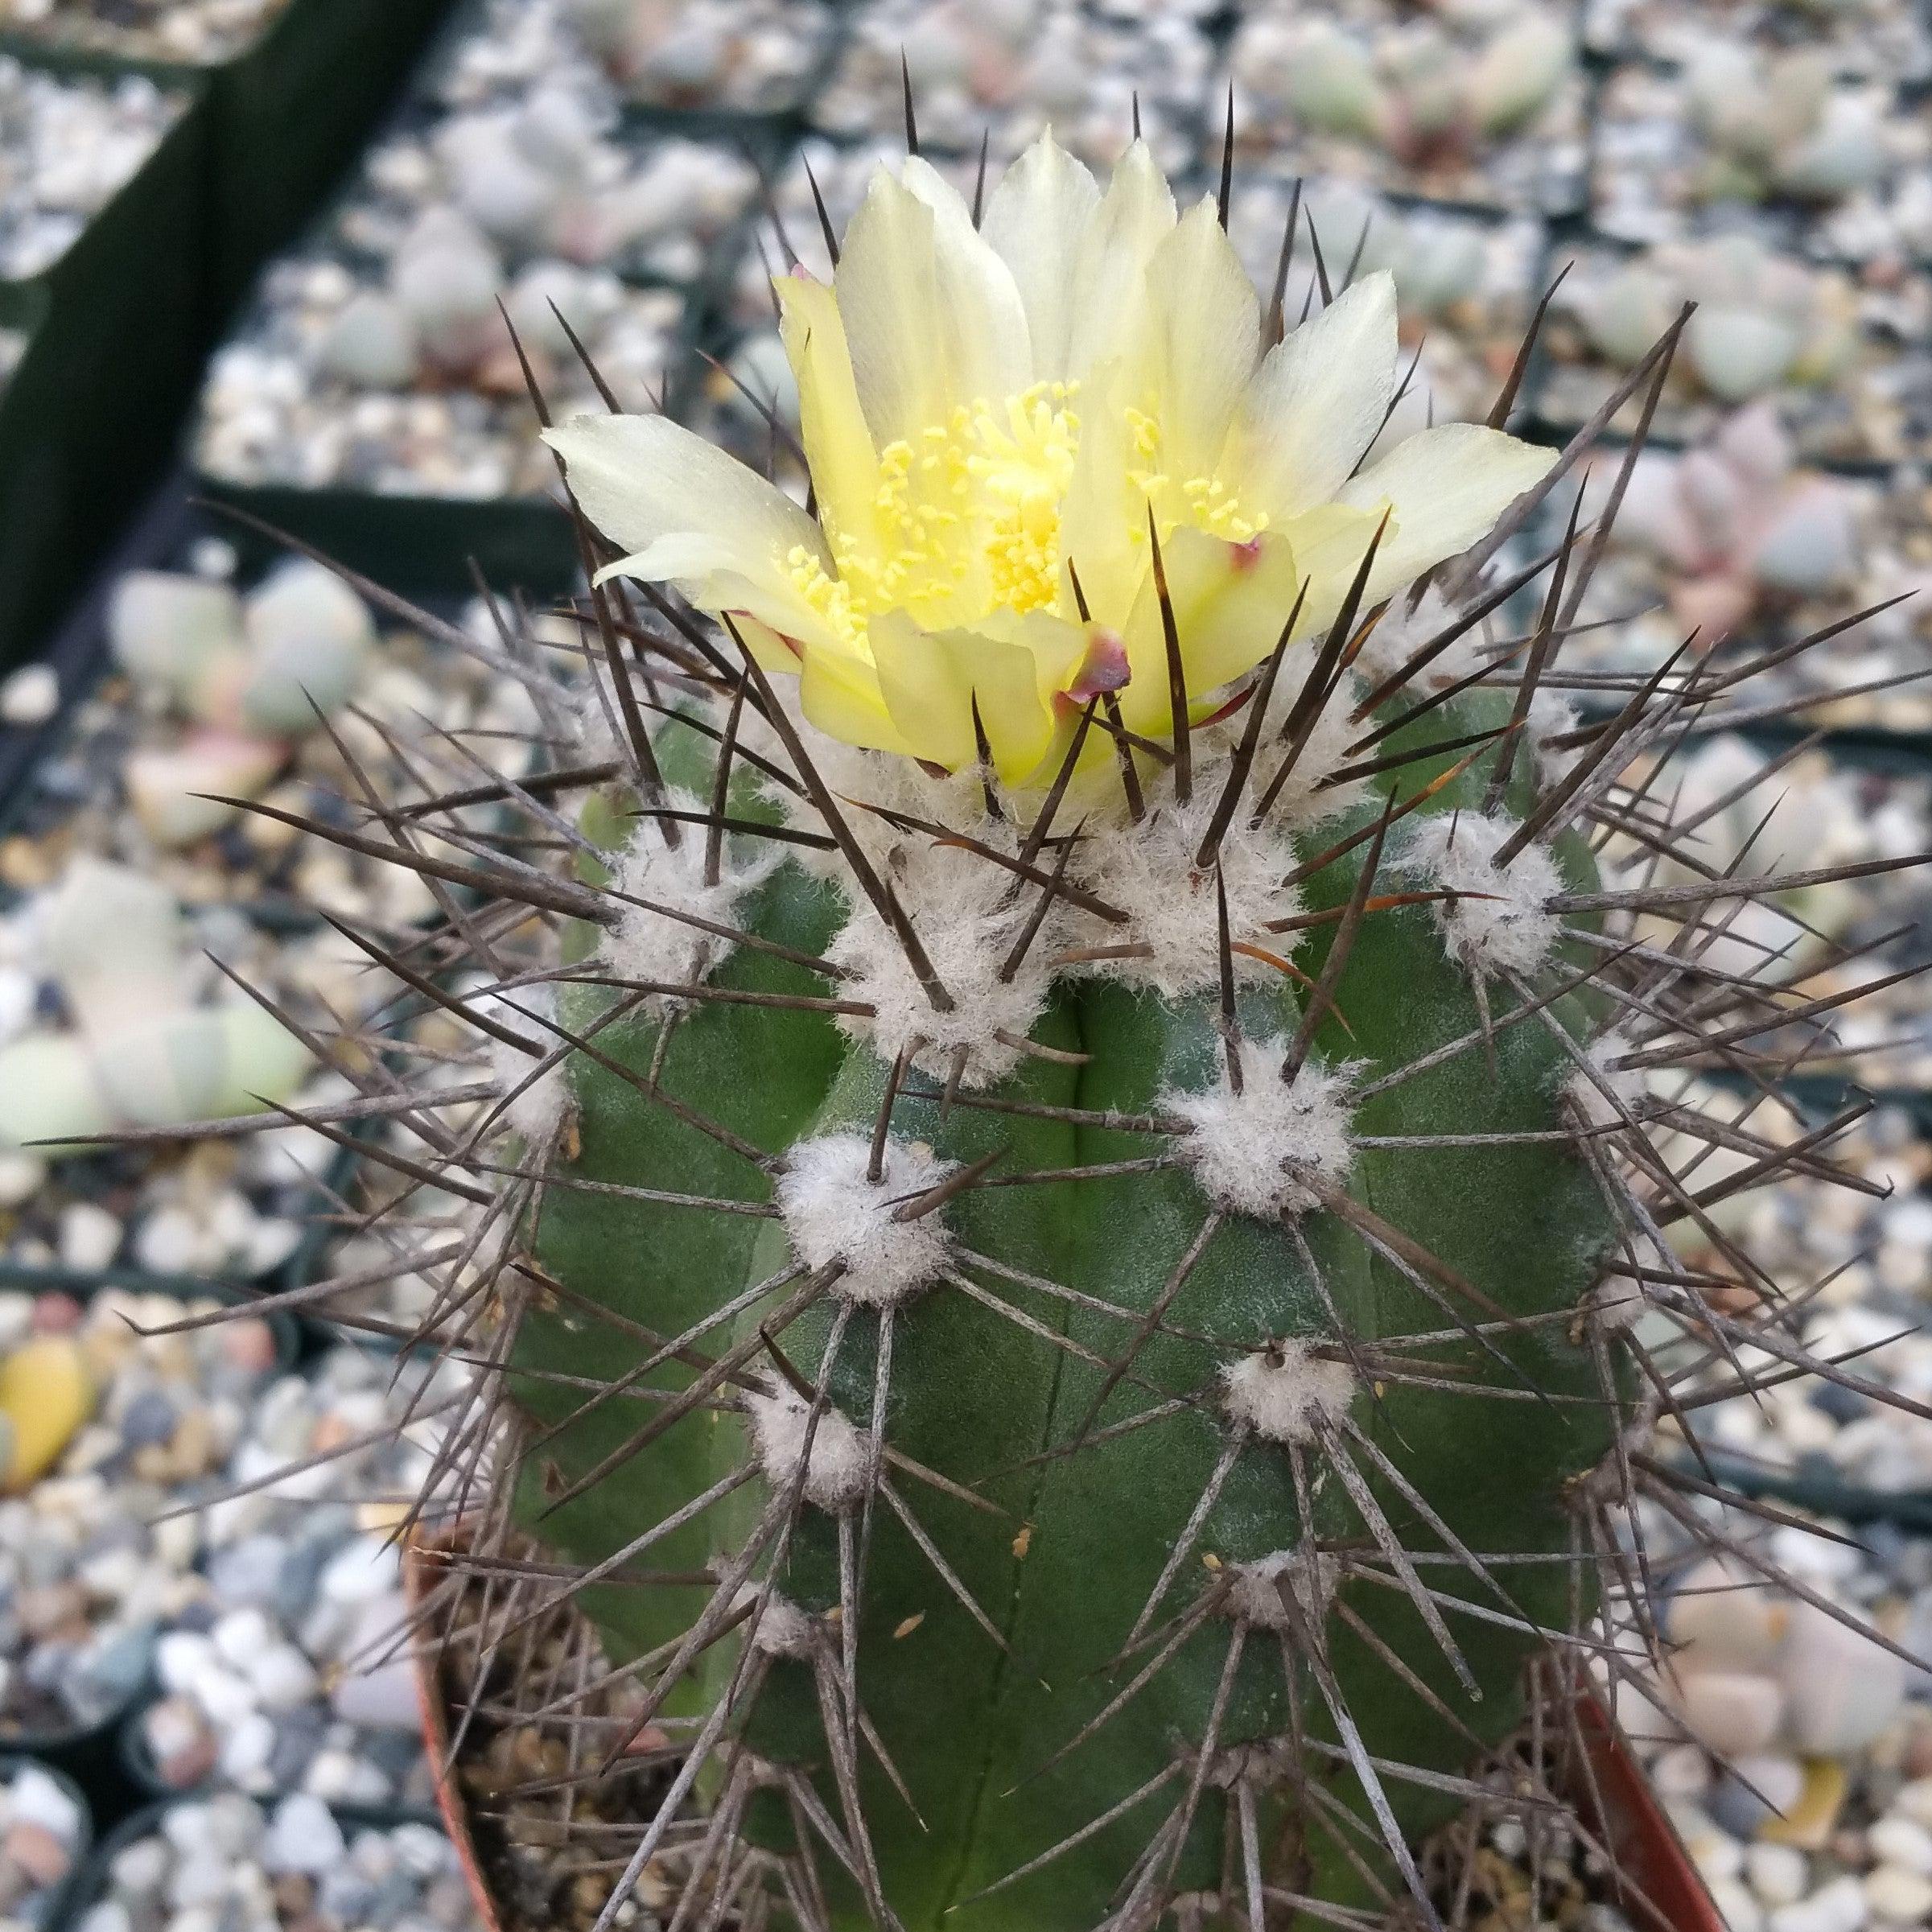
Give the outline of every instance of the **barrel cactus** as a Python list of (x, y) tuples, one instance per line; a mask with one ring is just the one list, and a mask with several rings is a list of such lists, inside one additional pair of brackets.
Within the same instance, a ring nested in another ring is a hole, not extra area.
[[(677, 1772), (603, 1909), (613, 1923), (648, 1868), (679, 1880), (678, 1926), (713, 1924), (760, 1886), (799, 1925), (1061, 1932), (1178, 1922), (1432, 1922), (1446, 1907), (1416, 1848), (1473, 1805), (1546, 1802), (1481, 1774), (1541, 1689), (1552, 1739), (1572, 1736), (1592, 1626), (1633, 1482), (1666, 1482), (1642, 1439), (1660, 1406), (1638, 1316), (1703, 1335), (1720, 1322), (1669, 1236), (1707, 1219), (1699, 1188), (1649, 1155), (1647, 1123), (1776, 1160), (1751, 1127), (1651, 1098), (1647, 1070), (1712, 1058), (1755, 1069), (1753, 1024), (1784, 996), (1699, 966), (1699, 933), (1728, 904), (1783, 883), (1718, 854), (1670, 888), (1605, 878), (1594, 847), (1621, 823), (1665, 838), (1669, 814), (1622, 777), (1697, 699), (1701, 671), (1659, 675), (1584, 724), (1557, 698), (1556, 662), (1594, 552), (1514, 558), (1502, 546), (1569, 465), (1489, 424), (1431, 427), (1364, 466), (1401, 387), (1394, 295), (1386, 274), (1346, 286), (1293, 332), (1241, 271), (1212, 200), (1184, 212), (1138, 142), (1102, 185), (1046, 138), (970, 208), (918, 156), (875, 180), (823, 283), (798, 273), (777, 284), (814, 492), (808, 509), (665, 420), (611, 413), (549, 428), (598, 586), (583, 606), (586, 682), (460, 636), (529, 682), (547, 756), (532, 773), (411, 801), (373, 798), (363, 829), (315, 829), (424, 872), (447, 910), (435, 944), (367, 948), (472, 1032), (479, 1077), (402, 1089), (379, 1066), (351, 1112), (408, 1114), (421, 1139), (401, 1173), (456, 1190), (479, 1229), (433, 1255), (439, 1332), (485, 1376), (460, 1497), (482, 1574), (537, 1602), (573, 1598), (640, 1695), (609, 1754), (668, 1740)], [(1679, 945), (1632, 937), (1634, 909), (1683, 921)], [(520, 830), (497, 839), (459, 814), (494, 801)], [(1668, 339), (1631, 380), (1661, 383)]]

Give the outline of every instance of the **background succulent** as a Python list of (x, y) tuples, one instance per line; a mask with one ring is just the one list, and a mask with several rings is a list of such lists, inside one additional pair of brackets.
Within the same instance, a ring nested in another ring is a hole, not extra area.
[(1567, 296), (1567, 306), (1580, 316), (1592, 347), (1617, 369), (1628, 369), (1641, 360), (1687, 301), (1695, 303), (1675, 367), (1679, 375), (1721, 402), (1739, 405), (1789, 386), (1822, 387), (1840, 380), (1859, 350), (1856, 295), (1843, 274), (1775, 255), (1754, 237), (1733, 235), (1658, 248), (1585, 283)]

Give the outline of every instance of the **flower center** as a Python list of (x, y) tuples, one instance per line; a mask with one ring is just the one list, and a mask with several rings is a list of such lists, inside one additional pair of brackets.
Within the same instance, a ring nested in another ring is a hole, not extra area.
[[(1245, 514), (1236, 496), (1217, 476), (1176, 478), (1161, 468), (1162, 434), (1160, 422), (1151, 414), (1129, 406), (1125, 414), (1133, 453), (1140, 464), (1127, 471), (1128, 480), (1147, 497), (1162, 538), (1173, 528), (1188, 525), (1236, 544), (1247, 542), (1267, 528), (1269, 520), (1266, 511)], [(1136, 528), (1133, 539), (1138, 545), (1146, 542), (1146, 530)]]
[[(1078, 383), (1041, 382), (995, 404), (983, 399), (954, 406), (945, 422), (928, 426), (916, 442), (896, 440), (881, 449), (868, 529), (848, 531), (821, 510), (836, 575), (802, 545), (785, 559), (790, 579), (847, 648), (865, 657), (868, 621), (886, 611), (903, 610), (928, 630), (973, 624), (997, 608), (1022, 614), (1054, 607), (1061, 593), (1062, 506), (1073, 476), (1081, 424), (1072, 406)], [(1182, 523), (1239, 543), (1266, 526), (1265, 514), (1249, 519), (1218, 478), (1175, 479), (1159, 469), (1160, 427), (1151, 415), (1129, 409), (1127, 421), (1140, 467), (1128, 474), (1151, 503), (1161, 534)]]

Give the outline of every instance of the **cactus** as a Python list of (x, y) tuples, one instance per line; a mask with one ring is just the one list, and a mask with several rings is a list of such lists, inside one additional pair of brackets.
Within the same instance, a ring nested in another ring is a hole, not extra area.
[[(631, 1704), (598, 1732), (608, 1766), (656, 1753), (669, 1781), (598, 1922), (671, 1874), (680, 1932), (762, 1889), (799, 1926), (1074, 1932), (1205, 1923), (1436, 1923), (1452, 1898), (1423, 1863), (1436, 1827), (1540, 1810), (1546, 1758), (1580, 1737), (1577, 1687), (1632, 1668), (1589, 1635), (1608, 1578), (1642, 1642), (1656, 1640), (1615, 1526), (1640, 1487), (1712, 1540), (1647, 1432), (1663, 1406), (1656, 1330), (1732, 1350), (1770, 1279), (1709, 1300), (1670, 1246), (1672, 1223), (1710, 1224), (1704, 1191), (1653, 1156), (1646, 1127), (1725, 1153), (1727, 1197), (1784, 1158), (1749, 1125), (1650, 1091), (1651, 1071), (1710, 1062), (1761, 1073), (1750, 1039), (1802, 995), (1703, 966), (1700, 935), (1731, 906), (1806, 884), (1718, 855), (1669, 888), (1606, 873), (1600, 836), (1668, 842), (1668, 787), (1617, 781), (1705, 696), (1695, 665), (1626, 692), (1593, 724), (1546, 700), (1595, 552), (1503, 560), (1567, 466), (1489, 427), (1429, 428), (1364, 464), (1399, 391), (1395, 302), (1383, 274), (1349, 286), (1283, 340), (1205, 202), (1184, 214), (1138, 142), (1103, 187), (1046, 140), (992, 187), (980, 219), (917, 158), (874, 180), (825, 283), (794, 274), (777, 284), (814, 488), (812, 513), (662, 418), (580, 417), (549, 432), (599, 576), (585, 609), (588, 690), (523, 669), (558, 764), (307, 829), (431, 879), (474, 970), (452, 984), (369, 936), (363, 945), (475, 1039), (474, 1082), (351, 1069), (367, 1108), (418, 1122), (420, 1162), (476, 1218), (455, 1249), (401, 1263), (438, 1285), (423, 1330), (484, 1369), (451, 1480), (480, 1574), (508, 1594), (503, 1642), (566, 1602), (588, 1616)], [(540, 836), (482, 841), (452, 814), (492, 799)], [(1535, 1745), (1506, 1777), (1493, 1759), (1534, 1705)], [(1526, 641), (1492, 628), (1522, 594), (1536, 602)]]

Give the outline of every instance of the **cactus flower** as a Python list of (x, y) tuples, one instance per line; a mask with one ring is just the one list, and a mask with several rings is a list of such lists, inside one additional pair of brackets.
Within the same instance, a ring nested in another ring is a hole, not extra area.
[(1273, 348), (1264, 344), (1261, 301), (1206, 200), (1184, 214), (1144, 145), (1135, 144), (1105, 185), (1044, 136), (992, 188), (979, 226), (958, 193), (917, 156), (873, 178), (829, 285), (797, 272), (779, 281), (785, 346), (797, 379), (817, 514), (662, 417), (579, 418), (550, 434), (587, 516), (626, 554), (614, 572), (674, 586), (701, 610), (731, 616), (767, 669), (797, 674), (805, 717), (834, 739), (958, 769), (975, 760), (974, 706), (1001, 777), (1015, 785), (1054, 768), (1057, 746), (1093, 691), (1115, 690), (1128, 728), (1159, 736), (1172, 729), (1154, 541), (1172, 598), (1190, 707), (1205, 714), (1218, 691), (1268, 656), (1305, 584), (1299, 629), (1309, 634), (1332, 619), (1381, 528), (1367, 595), (1378, 600), (1477, 539), (1549, 466), (1551, 453), (1467, 423), (1425, 429), (1362, 468), (1399, 385), (1394, 286), (1386, 274), (1367, 277)]

